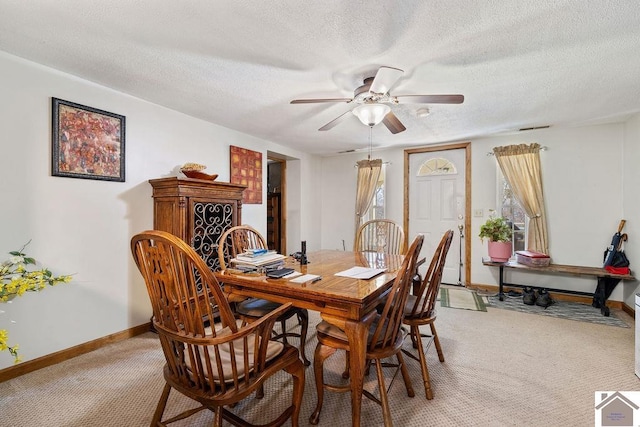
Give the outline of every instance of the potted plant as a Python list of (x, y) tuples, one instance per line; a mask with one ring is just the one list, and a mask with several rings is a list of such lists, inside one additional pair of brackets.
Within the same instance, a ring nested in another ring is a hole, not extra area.
[(486, 237), (489, 240), (488, 247), (489, 256), (493, 262), (507, 262), (512, 254), (512, 244), (511, 240), (512, 236), (512, 229), (504, 217), (490, 217), (480, 228), (479, 236), (483, 241)]

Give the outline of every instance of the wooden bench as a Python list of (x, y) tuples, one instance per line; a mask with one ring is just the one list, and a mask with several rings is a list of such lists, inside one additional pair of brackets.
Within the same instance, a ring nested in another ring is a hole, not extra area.
[[(598, 278), (612, 278), (624, 280), (636, 280), (632, 274), (616, 274), (608, 272), (605, 268), (555, 264), (543, 267), (536, 267), (520, 264), (514, 261), (504, 262), (494, 262), (489, 259), (483, 259), (483, 265), (499, 267), (499, 299), (501, 302), (504, 298), (503, 289), (505, 285), (511, 287), (525, 287), (525, 285), (504, 282), (505, 268), (510, 269), (516, 269), (533, 273), (554, 274), (565, 274), (577, 276), (592, 276)], [(546, 288), (552, 292), (586, 296), (593, 296), (595, 292), (585, 292), (569, 290), (552, 289)]]

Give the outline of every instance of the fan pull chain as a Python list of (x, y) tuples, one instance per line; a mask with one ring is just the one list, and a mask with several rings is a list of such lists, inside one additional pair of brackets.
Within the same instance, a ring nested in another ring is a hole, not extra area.
[(369, 126), (370, 130), (369, 135), (369, 147), (368, 160), (371, 161), (372, 153), (372, 132), (373, 126)]

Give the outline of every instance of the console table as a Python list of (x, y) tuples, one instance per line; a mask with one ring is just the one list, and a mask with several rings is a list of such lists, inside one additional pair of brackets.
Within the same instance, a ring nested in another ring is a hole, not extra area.
[[(526, 285), (511, 283), (507, 283), (504, 279), (505, 269), (516, 269), (533, 273), (554, 274), (565, 274), (577, 276), (592, 276), (598, 278), (612, 278), (624, 280), (636, 280), (632, 274), (615, 274), (608, 272), (605, 268), (555, 264), (550, 264), (549, 266), (539, 267), (528, 266), (514, 261), (502, 262), (494, 262), (489, 259), (483, 259), (483, 265), (497, 267), (499, 267), (499, 300), (503, 302), (504, 296), (503, 287), (506, 286), (523, 288)], [(548, 288), (549, 291), (561, 293), (588, 296), (593, 296), (594, 292), (585, 292), (569, 290), (551, 289)]]

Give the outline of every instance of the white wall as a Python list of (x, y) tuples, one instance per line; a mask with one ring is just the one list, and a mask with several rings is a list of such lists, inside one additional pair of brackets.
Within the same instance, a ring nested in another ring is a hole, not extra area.
[[(472, 250), (471, 283), (497, 285), (497, 269), (483, 266), (481, 260), (486, 254), (486, 245), (477, 237), (481, 223), (486, 219), (489, 209), (496, 209), (496, 173), (495, 158), (486, 155), (496, 146), (536, 142), (549, 149), (541, 153), (542, 169), (550, 239), (550, 252), (555, 263), (597, 266), (602, 264), (602, 255), (623, 215), (623, 145), (624, 123), (573, 128), (541, 130), (472, 140), (472, 210), (483, 209), (485, 218), (472, 218), (471, 230), (464, 233), (471, 241)], [(345, 238), (347, 250), (353, 245), (354, 225), (354, 207), (356, 172), (353, 166), (356, 161), (365, 158), (366, 154), (360, 153), (324, 158), (322, 162), (323, 198), (322, 213), (323, 247), (338, 249), (340, 240)], [(387, 194), (388, 218), (403, 223), (403, 149), (375, 151), (373, 157), (392, 162), (387, 169)], [(553, 288), (592, 292), (597, 282), (592, 278), (579, 278), (556, 275), (548, 276), (509, 273), (509, 281)], [(622, 301), (622, 287), (618, 286), (610, 299)], [(632, 264), (640, 264), (640, 256), (628, 251)]]
[[(624, 132), (623, 180), (623, 206), (626, 223), (624, 231), (630, 237), (625, 245), (625, 251), (631, 262), (630, 268), (638, 278), (640, 271), (640, 197), (638, 197), (640, 181), (640, 113), (625, 123)], [(624, 292), (624, 302), (631, 307), (635, 306), (635, 294), (640, 291), (640, 285), (637, 281), (625, 283)]]
[[(300, 240), (306, 240), (309, 249), (330, 248), (351, 250), (354, 232), (355, 162), (367, 156), (363, 153), (321, 159), (172, 111), (86, 81), (0, 52), (0, 90), (4, 101), (0, 106), (0, 147), (0, 189), (4, 200), (0, 212), (0, 258), (31, 240), (26, 252), (57, 273), (74, 273), (73, 283), (25, 296), (0, 307), (0, 328), (9, 328), (11, 343), (19, 343), (25, 361), (130, 328), (148, 321), (151, 315), (143, 283), (130, 257), (129, 240), (134, 233), (152, 227), (152, 198), (148, 179), (174, 175), (177, 166), (189, 161), (207, 164), (209, 173), (219, 173), (219, 181), (229, 181), (229, 144), (264, 152), (276, 152), (288, 158), (287, 177), (288, 253), (299, 249)], [(626, 217), (630, 240), (626, 247), (632, 269), (640, 263), (637, 220), (640, 209), (636, 186), (640, 179), (637, 165), (640, 159), (640, 115), (626, 123), (567, 129), (552, 129), (472, 140), (472, 208), (495, 208), (495, 161), (485, 155), (493, 146), (535, 141), (550, 148), (541, 154), (549, 222), (551, 255), (556, 263), (598, 265), (619, 219)], [(126, 183), (118, 183), (50, 176), (51, 136), (51, 96), (126, 115)], [(375, 151), (374, 155), (387, 162), (388, 217), (402, 223), (403, 149)], [(472, 230), (465, 235), (472, 240), (472, 283), (497, 284), (495, 271), (480, 264), (487, 250), (476, 236), (482, 219), (473, 217)], [(536, 284), (592, 291), (596, 285), (593, 279), (566, 279), (559, 276), (542, 277), (529, 275), (524, 280)], [(243, 205), (243, 221), (266, 231), (266, 213), (264, 205)], [(632, 305), (637, 283), (630, 283), (623, 292), (619, 285), (611, 298)], [(13, 365), (10, 356), (5, 352), (0, 353), (0, 369)]]
[[(178, 166), (190, 161), (208, 165), (206, 172), (219, 174), (218, 181), (229, 181), (229, 144), (263, 152), (265, 163), (263, 178), (266, 183), (266, 151), (275, 152), (294, 160), (295, 167), (288, 169), (289, 180), (295, 188), (289, 201), (289, 235), (296, 240), (304, 236), (319, 242), (317, 222), (319, 201), (312, 194), (317, 184), (309, 185), (309, 178), (317, 169), (318, 161), (311, 156), (167, 109), (40, 65), (0, 52), (0, 92), (3, 96), (0, 112), (1, 145), (0, 168), (0, 188), (3, 202), (0, 211), (0, 260), (7, 259), (9, 251), (20, 249), (25, 242), (32, 240), (25, 252), (58, 274), (74, 273), (73, 283), (26, 295), (0, 307), (0, 328), (9, 329), (10, 343), (18, 343), (24, 360), (32, 359), (134, 327), (149, 321), (151, 313), (144, 285), (130, 255), (129, 242), (132, 235), (153, 226), (153, 209), (149, 179), (174, 175)], [(51, 96), (126, 116), (126, 182), (121, 183), (51, 176)], [(264, 233), (266, 229), (266, 205), (244, 205), (242, 222), (251, 224)], [(0, 354), (0, 368), (12, 366), (12, 360), (6, 351)], [(304, 216), (309, 219), (295, 221), (295, 216)], [(307, 195), (296, 199), (295, 194)]]
[(314, 206), (310, 209), (303, 210), (299, 216), (301, 222), (300, 229), (304, 230), (300, 235), (300, 239), (292, 241), (293, 236), (288, 237), (289, 254), (290, 253), (300, 250), (302, 240), (307, 241), (307, 250), (312, 251), (322, 249), (321, 207), (324, 201), (319, 196), (320, 190), (324, 187), (324, 183), (318, 178), (321, 176), (321, 162), (320, 158), (313, 158), (307, 163), (307, 167), (301, 170), (300, 177), (300, 181), (308, 183), (306, 187), (301, 189), (300, 206), (305, 207)]
[[(495, 183), (495, 159), (485, 156), (494, 146), (536, 142), (549, 148), (541, 153), (541, 160), (548, 226), (550, 254), (554, 263), (593, 266), (602, 266), (603, 253), (617, 227), (619, 220), (623, 218), (622, 201), (622, 147), (623, 123), (573, 128), (549, 129), (476, 140), (473, 143), (473, 209), (484, 208), (486, 214), (488, 208), (496, 208), (495, 185), (476, 185), (491, 175), (491, 183)], [(509, 271), (509, 281), (553, 288), (592, 292), (597, 284), (593, 277), (577, 277), (558, 275), (543, 276)], [(486, 244), (481, 244), (476, 236), (484, 218), (473, 218), (473, 234), (472, 277), (474, 283), (491, 284), (497, 281), (496, 270), (482, 265), (481, 258), (486, 255)], [(610, 299), (621, 300), (621, 287), (618, 287)]]

